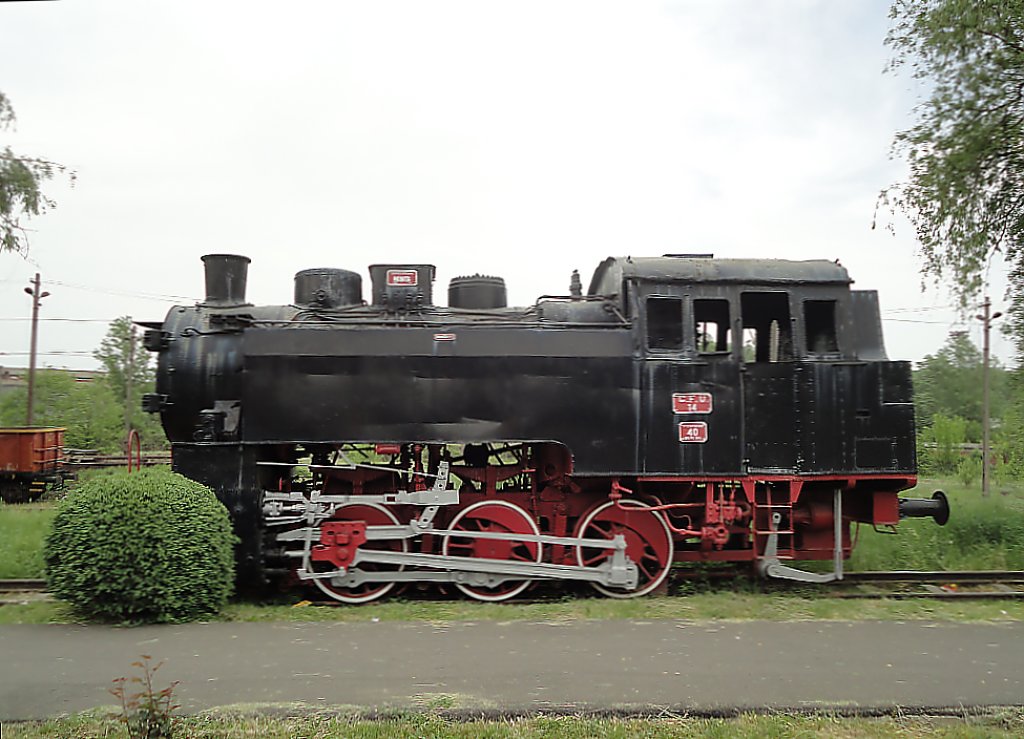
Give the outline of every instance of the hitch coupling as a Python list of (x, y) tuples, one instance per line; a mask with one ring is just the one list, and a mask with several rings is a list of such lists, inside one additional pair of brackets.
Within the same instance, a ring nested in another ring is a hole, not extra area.
[(936, 490), (931, 499), (899, 499), (899, 518), (918, 517), (932, 517), (937, 525), (943, 526), (949, 521), (950, 510), (948, 499), (944, 492)]

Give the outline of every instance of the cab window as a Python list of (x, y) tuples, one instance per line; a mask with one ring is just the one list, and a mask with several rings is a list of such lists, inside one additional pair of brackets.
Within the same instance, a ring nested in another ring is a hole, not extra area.
[(647, 333), (647, 345), (649, 349), (665, 351), (678, 351), (682, 349), (683, 341), (682, 299), (669, 297), (648, 297), (646, 303)]
[(836, 300), (805, 300), (804, 305), (804, 316), (807, 352), (818, 354), (831, 354), (838, 353), (835, 316), (836, 312)]
[(744, 292), (741, 297), (741, 303), (744, 343), (744, 359), (749, 362), (772, 362), (789, 361), (793, 359), (793, 345), (788, 292)]
[(731, 340), (729, 314), (729, 301), (725, 299), (695, 299), (693, 303), (695, 328), (696, 349), (699, 354), (715, 354), (726, 353), (730, 351)]

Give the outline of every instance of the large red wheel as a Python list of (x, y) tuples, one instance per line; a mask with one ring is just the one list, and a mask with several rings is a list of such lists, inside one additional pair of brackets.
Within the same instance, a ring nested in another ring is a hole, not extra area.
[[(472, 505), (458, 513), (448, 528), (454, 531), (539, 535), (539, 529), (534, 521), (525, 510), (509, 502), (484, 500)], [(542, 554), (541, 543), (500, 539), (491, 539), (460, 537), (456, 532), (445, 536), (442, 547), (443, 555), (523, 562), (540, 562)], [(510, 599), (522, 593), (529, 585), (531, 581), (514, 580), (501, 582), (491, 586), (481, 586), (456, 583), (457, 587), (465, 594), (477, 600), (496, 602)]]
[[(647, 504), (633, 500), (621, 501), (621, 507), (610, 501), (599, 506), (584, 517), (577, 528), (576, 537), (610, 540), (619, 533), (625, 537), (627, 557), (638, 566), (639, 576), (638, 587), (634, 590), (610, 587), (592, 582), (594, 588), (608, 597), (619, 598), (639, 597), (655, 590), (665, 580), (671, 566), (674, 550), (673, 540), (668, 526), (660, 513), (652, 510)], [(577, 561), (580, 566), (596, 566), (612, 555), (612, 550), (589, 547), (577, 547)]]
[[(354, 587), (341, 587), (333, 585), (327, 577), (312, 580), (318, 588), (331, 598), (345, 603), (354, 604), (366, 603), (382, 597), (394, 588), (395, 582), (368, 582)], [(397, 526), (400, 522), (389, 510), (377, 503), (367, 502), (347, 504), (339, 507), (327, 521), (365, 521), (368, 526)], [(362, 548), (404, 552), (408, 551), (408, 544), (406, 539), (367, 541)], [(367, 563), (359, 566), (362, 570), (373, 571), (401, 570), (400, 566)], [(333, 566), (326, 562), (312, 562), (314, 570), (329, 571)]]

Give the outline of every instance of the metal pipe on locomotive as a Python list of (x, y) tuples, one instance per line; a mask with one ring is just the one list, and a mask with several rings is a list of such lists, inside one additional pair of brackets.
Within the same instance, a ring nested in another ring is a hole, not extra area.
[[(254, 306), (244, 300), (248, 257), (207, 255), (205, 301), (172, 309), (163, 322), (146, 324), (146, 348), (158, 353), (157, 391), (144, 399), (145, 410), (159, 413), (172, 446), (174, 469), (213, 488), (231, 514), (238, 537), (238, 577), (250, 585), (274, 578), (314, 586), (343, 603), (370, 602), (404, 583), (448, 583), (472, 598), (495, 601), (514, 598), (536, 581), (583, 581), (609, 597), (632, 597), (658, 591), (672, 568), (707, 562), (744, 562), (760, 575), (818, 582), (838, 578), (852, 547), (851, 523), (893, 528), (903, 516), (931, 516), (943, 524), (950, 510), (941, 492), (929, 500), (900, 500), (897, 494), (917, 484), (911, 366), (886, 358), (876, 292), (853, 290), (845, 267), (829, 261), (739, 260), (697, 255), (606, 259), (597, 269), (585, 295), (575, 272), (569, 296), (545, 296), (529, 307), (508, 307), (503, 279), (479, 275), (452, 279), (447, 307), (432, 301), (433, 265), (372, 265), (370, 302), (363, 301), (361, 275), (336, 268), (298, 272), (292, 305)], [(790, 565), (793, 560), (833, 560), (833, 573), (813, 574)]]

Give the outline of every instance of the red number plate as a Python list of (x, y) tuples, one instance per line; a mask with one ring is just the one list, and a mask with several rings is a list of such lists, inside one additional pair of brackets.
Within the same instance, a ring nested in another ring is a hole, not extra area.
[(705, 443), (708, 439), (708, 428), (706, 422), (683, 422), (679, 424), (679, 441), (682, 443)]
[(388, 270), (386, 274), (386, 282), (388, 286), (397, 286), (401, 287), (410, 286), (416, 286), (418, 283), (418, 273), (414, 270)]
[(712, 412), (713, 408), (713, 396), (709, 393), (675, 393), (672, 397), (673, 414), (708, 414)]

